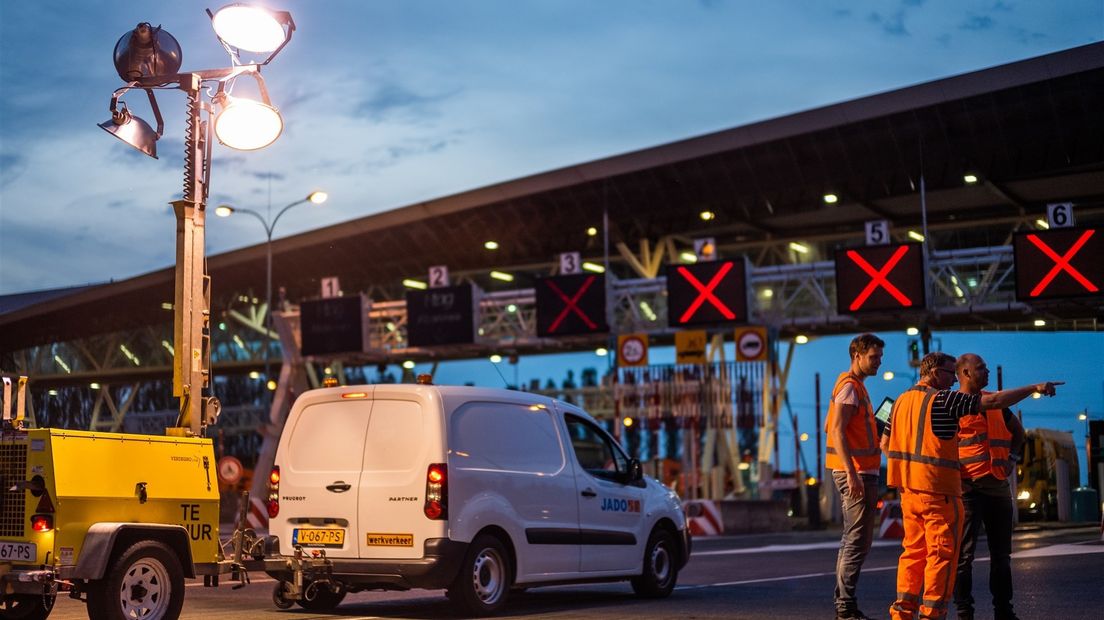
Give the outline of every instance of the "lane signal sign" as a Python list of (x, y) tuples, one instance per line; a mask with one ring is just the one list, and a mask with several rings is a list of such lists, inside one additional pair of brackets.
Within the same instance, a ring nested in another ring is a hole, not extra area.
[(745, 322), (747, 318), (747, 306), (746, 265), (744, 261), (727, 260), (697, 263), (690, 265), (669, 265), (667, 269), (668, 315), (669, 325), (673, 327), (708, 324)]
[(925, 305), (922, 245), (917, 243), (873, 246), (840, 250), (836, 252), (835, 261), (837, 292), (837, 309), (840, 314), (861, 312), (923, 309)]
[(600, 274), (578, 274), (555, 276), (537, 279), (535, 287), (536, 295), (537, 332), (540, 337), (579, 335), (609, 332), (606, 320), (605, 276)]
[(1017, 233), (1013, 242), (1016, 279), (1016, 296), (1019, 301), (1030, 301), (1099, 295), (1104, 284), (1104, 233), (1097, 229), (1089, 228), (1064, 228), (1045, 231)]

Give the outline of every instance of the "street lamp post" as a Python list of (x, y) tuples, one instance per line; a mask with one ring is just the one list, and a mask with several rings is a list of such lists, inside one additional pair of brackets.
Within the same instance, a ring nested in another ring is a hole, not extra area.
[(321, 205), (328, 199), (328, 193), (321, 191), (314, 191), (306, 197), (286, 205), (269, 221), (257, 211), (245, 208), (239, 208), (228, 205), (221, 205), (215, 209), (216, 216), (227, 217), (235, 213), (242, 213), (250, 215), (258, 219), (264, 228), (266, 235), (266, 280), (264, 334), (264, 345), (263, 349), (266, 392), (266, 403), (271, 403), (272, 379), (270, 373), (270, 361), (269, 357), (271, 336), (272, 296), (272, 241), (274, 228), (280, 217), (293, 207), (306, 203)]

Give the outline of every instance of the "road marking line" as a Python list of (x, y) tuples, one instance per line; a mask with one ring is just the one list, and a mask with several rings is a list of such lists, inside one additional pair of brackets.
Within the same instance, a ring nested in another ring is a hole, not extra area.
[[(825, 549), (837, 549), (841, 543), (837, 540), (819, 543), (780, 545), (771, 545), (737, 549), (694, 552), (692, 557), (723, 555), (780, 552), (792, 552)], [(895, 546), (900, 547), (902, 543), (898, 540), (874, 540), (871, 547), (888, 547)]]
[[(1013, 553), (1010, 557), (1015, 558), (1050, 557), (1096, 553), (1104, 553), (1104, 545), (1091, 546), (1085, 543), (1074, 543), (1070, 544), (1060, 544), (1030, 549)], [(1088, 541), (1091, 543), (1096, 541)]]
[[(277, 580), (268, 577), (256, 578), (250, 577), (250, 584), (257, 583), (271, 583), (277, 581)], [(193, 581), (185, 584), (185, 587), (204, 587), (204, 583), (201, 581)], [(228, 580), (220, 580), (220, 584), (218, 587), (228, 586), (232, 584), (236, 586), (239, 582), (226, 579)]]

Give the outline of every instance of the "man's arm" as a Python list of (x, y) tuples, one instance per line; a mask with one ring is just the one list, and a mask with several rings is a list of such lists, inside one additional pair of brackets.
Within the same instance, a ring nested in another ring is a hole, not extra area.
[(1056, 392), (1056, 386), (1065, 384), (1063, 382), (1045, 382), (981, 395), (981, 409), (987, 410), (1008, 408), (1025, 399), (1035, 392), (1048, 396), (1054, 396)]
[(833, 419), (833, 423), (829, 427), (828, 432), (837, 455), (841, 459), (847, 475), (848, 491), (847, 495), (852, 499), (862, 498), (864, 489), (862, 483), (851, 459), (850, 450), (846, 438), (845, 429), (853, 416), (857, 413), (858, 409), (856, 405), (834, 403), (836, 414)]

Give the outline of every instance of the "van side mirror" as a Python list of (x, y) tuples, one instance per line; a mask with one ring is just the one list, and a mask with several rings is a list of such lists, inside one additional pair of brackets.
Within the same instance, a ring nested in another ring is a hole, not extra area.
[(642, 466), (639, 460), (635, 458), (629, 460), (628, 473), (628, 483), (634, 483), (643, 480), (643, 473)]

